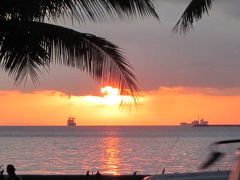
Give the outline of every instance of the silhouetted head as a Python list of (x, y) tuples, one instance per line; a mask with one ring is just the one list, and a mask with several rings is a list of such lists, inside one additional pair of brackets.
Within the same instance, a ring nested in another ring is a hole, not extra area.
[(7, 173), (10, 174), (11, 174), (15, 173), (15, 169), (14, 165), (10, 164), (7, 166)]

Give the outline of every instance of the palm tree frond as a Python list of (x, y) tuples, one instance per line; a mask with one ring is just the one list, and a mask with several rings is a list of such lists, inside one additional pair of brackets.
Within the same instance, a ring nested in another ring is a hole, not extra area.
[(151, 16), (158, 19), (158, 16), (151, 1), (152, 0), (46, 0), (0, 0), (0, 18), (7, 20), (11, 19), (20, 20), (26, 20), (30, 21), (34, 20), (39, 21), (43, 21), (47, 18), (55, 20), (61, 18), (75, 19), (80, 22), (84, 22), (88, 20), (95, 22), (96, 21), (102, 21), (109, 17), (111, 18), (116, 17), (122, 18)]
[(12, 76), (14, 77), (17, 83), (21, 82), (30, 76), (34, 84), (37, 84), (38, 74), (40, 71), (39, 67), (48, 65), (49, 63), (48, 56), (44, 49), (40, 45), (38, 40), (30, 36), (30, 32), (27, 26), (22, 26), (21, 23), (2, 21), (0, 21), (0, 64), (4, 70), (8, 72)]
[(131, 65), (127, 62), (118, 46), (117, 46), (103, 38), (86, 33), (82, 33), (63, 27), (49, 24), (37, 22), (0, 21), (0, 64), (3, 68), (6, 71), (14, 77), (16, 81), (21, 81), (30, 75), (34, 82), (38, 79), (38, 74), (40, 69), (49, 67), (51, 63), (55, 63), (76, 68), (88, 73), (95, 79), (103, 83), (106, 82), (113, 83), (121, 89), (122, 94), (127, 94), (133, 96), (135, 99), (138, 95), (138, 88), (135, 77), (131, 71), (132, 69)]
[(184, 34), (192, 28), (193, 26), (194, 21), (199, 21), (204, 13), (208, 13), (212, 6), (212, 0), (192, 0), (176, 24), (173, 29), (173, 32), (180, 32), (180, 34)]

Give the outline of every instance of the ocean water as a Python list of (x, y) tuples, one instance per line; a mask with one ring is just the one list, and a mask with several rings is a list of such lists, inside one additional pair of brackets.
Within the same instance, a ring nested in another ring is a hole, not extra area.
[[(104, 126), (100, 127), (0, 127), (0, 165), (15, 164), (18, 174), (85, 174), (87, 170), (94, 173), (98, 170), (104, 174), (132, 174), (135, 170), (140, 174), (156, 174), (160, 173), (164, 167), (167, 173), (193, 172), (200, 171), (199, 167), (203, 161), (207, 158), (210, 151), (209, 145), (215, 141), (236, 138), (240, 139), (240, 127), (186, 127), (168, 126), (146, 127), (142, 126), (138, 127), (119, 127)], [(234, 145), (223, 145), (218, 149), (226, 152), (226, 157), (207, 170), (226, 170), (230, 169), (234, 154), (235, 149), (240, 146), (238, 143)]]

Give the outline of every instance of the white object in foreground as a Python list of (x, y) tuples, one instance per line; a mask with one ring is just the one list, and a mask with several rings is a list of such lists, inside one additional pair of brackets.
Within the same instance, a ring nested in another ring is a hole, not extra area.
[(205, 172), (187, 173), (177, 173), (173, 174), (157, 175), (149, 176), (144, 178), (144, 180), (228, 180), (228, 177), (230, 172), (228, 171), (217, 171), (215, 172)]

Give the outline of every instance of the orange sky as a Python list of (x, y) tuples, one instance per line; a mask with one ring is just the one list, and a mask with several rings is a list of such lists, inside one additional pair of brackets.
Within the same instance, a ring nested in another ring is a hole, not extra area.
[(239, 124), (240, 114), (238, 107), (240, 107), (240, 95), (234, 92), (240, 92), (239, 89), (222, 90), (202, 88), (185, 88), (181, 87), (175, 88), (169, 88), (161, 88), (157, 91), (147, 92), (143, 92), (138, 107), (132, 109), (132, 111), (119, 109), (118, 100), (115, 96), (111, 97), (83, 96), (72, 96), (70, 97), (60, 92), (52, 91), (41, 91), (30, 93), (24, 93), (17, 91), (0, 91), (0, 125), (66, 125), (66, 120), (70, 115), (76, 117), (77, 125), (175, 125), (183, 121), (191, 122), (195, 118), (198, 116), (202, 117), (208, 120), (210, 124)]

